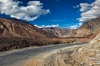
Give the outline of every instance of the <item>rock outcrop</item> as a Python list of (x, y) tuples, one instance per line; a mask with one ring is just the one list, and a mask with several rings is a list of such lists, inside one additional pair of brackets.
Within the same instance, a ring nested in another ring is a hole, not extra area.
[[(91, 42), (84, 46), (76, 50), (69, 55), (69, 56), (72, 58), (68, 60), (66, 59), (67, 60), (65, 63), (68, 64), (70, 65), (68, 66), (72, 66), (73, 63), (75, 66), (100, 66), (100, 32)], [(71, 62), (69, 63), (70, 62), (66, 62), (69, 61)]]

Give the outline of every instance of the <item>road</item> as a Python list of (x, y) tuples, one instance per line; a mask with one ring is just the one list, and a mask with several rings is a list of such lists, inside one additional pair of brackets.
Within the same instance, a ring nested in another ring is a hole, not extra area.
[(62, 48), (69, 47), (77, 45), (82, 45), (86, 43), (81, 43), (79, 44), (65, 44), (53, 45), (49, 46), (35, 47), (31, 47), (17, 50), (13, 50), (4, 52), (0, 52), (0, 66), (19, 66), (22, 64), (20, 63), (24, 63), (22, 62), (28, 59), (36, 56), (42, 53), (51, 51), (56, 50)]

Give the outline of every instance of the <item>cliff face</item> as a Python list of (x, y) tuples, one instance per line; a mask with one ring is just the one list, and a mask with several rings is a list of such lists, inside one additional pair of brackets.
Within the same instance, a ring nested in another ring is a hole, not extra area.
[(57, 36), (62, 38), (65, 37), (86, 37), (93, 36), (99, 32), (100, 30), (100, 18), (95, 18), (97, 19), (94, 19), (90, 21), (84, 22), (83, 25), (79, 28), (75, 30), (69, 29), (65, 29), (56, 27), (44, 28), (42, 29), (49, 33), (51, 33)]
[(49, 37), (47, 38), (53, 37), (54, 37), (54, 36), (36, 27), (28, 23), (20, 21), (21, 20), (12, 19), (0, 18), (0, 37), (17, 37), (30, 38), (36, 39), (37, 38), (46, 38)]

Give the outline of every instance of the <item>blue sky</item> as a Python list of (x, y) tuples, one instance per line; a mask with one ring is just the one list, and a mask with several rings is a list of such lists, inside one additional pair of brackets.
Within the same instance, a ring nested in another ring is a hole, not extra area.
[[(30, 16), (31, 17), (29, 21), (28, 19), (29, 17), (26, 18), (25, 16), (25, 18), (22, 16), (19, 17), (19, 15), (16, 15), (14, 13), (15, 13), (17, 12), (10, 13), (8, 13), (8, 11), (3, 12), (5, 13), (0, 13), (0, 17), (5, 17), (12, 18), (10, 17), (21, 19), (29, 22), (37, 26), (45, 26), (43, 27), (48, 26), (56, 26), (56, 25), (63, 28), (75, 28), (79, 27), (81, 23), (79, 19), (78, 21), (77, 19), (82, 17), (81, 14), (81, 13), (85, 13), (84, 12), (79, 10), (83, 8), (84, 7), (79, 5), (82, 3), (84, 3), (86, 6), (86, 3), (89, 4), (93, 3), (95, 0), (15, 0), (17, 1), (13, 0), (7, 0), (12, 2), (8, 2), (12, 4), (12, 5), (16, 6), (17, 5), (16, 9), (19, 7), (24, 6), (26, 7), (27, 5), (28, 7), (27, 3), (30, 2), (31, 5), (35, 3), (31, 3), (33, 1), (38, 1), (38, 2), (35, 7), (37, 9), (35, 10), (39, 10), (41, 11), (35, 11), (33, 10), (29, 11), (30, 13), (26, 12), (28, 11), (23, 12), (28, 14), (26, 15), (26, 14), (23, 15), (27, 16), (27, 15)], [(32, 13), (36, 13), (32, 15), (31, 15), (31, 11), (33, 11)], [(16, 4), (19, 4), (15, 2), (20, 2), (20, 4), (18, 5)], [(14, 4), (11, 3), (16, 3)], [(3, 5), (2, 7), (4, 7)], [(89, 7), (88, 5), (87, 7)], [(23, 11), (22, 9), (21, 11)], [(14, 14), (13, 16), (12, 14)], [(20, 18), (22, 17), (24, 18)], [(32, 18), (33, 17), (35, 18)]]

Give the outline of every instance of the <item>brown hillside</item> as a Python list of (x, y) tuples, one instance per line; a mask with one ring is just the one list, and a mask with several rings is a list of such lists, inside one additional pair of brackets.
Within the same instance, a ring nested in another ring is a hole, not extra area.
[(0, 37), (17, 37), (30, 38), (36, 39), (39, 38), (40, 39), (45, 38), (49, 37), (47, 38), (54, 37), (56, 37), (52, 35), (48, 33), (47, 33), (44, 31), (28, 23), (24, 22), (23, 22), (19, 20), (12, 19), (0, 18)]

